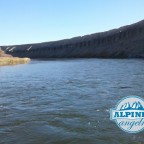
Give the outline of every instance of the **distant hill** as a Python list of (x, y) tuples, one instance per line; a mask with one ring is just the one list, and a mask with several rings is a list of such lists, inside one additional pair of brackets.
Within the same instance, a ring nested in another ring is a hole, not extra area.
[(40, 43), (32, 44), (17, 45), (5, 46), (1, 46), (1, 49), (5, 51), (5, 53), (20, 57), (39, 58), (144, 58), (144, 20), (140, 21), (131, 25), (124, 26), (117, 29), (115, 29), (108, 31), (99, 33), (95, 33), (90, 35), (81, 36), (63, 40), (57, 41)]

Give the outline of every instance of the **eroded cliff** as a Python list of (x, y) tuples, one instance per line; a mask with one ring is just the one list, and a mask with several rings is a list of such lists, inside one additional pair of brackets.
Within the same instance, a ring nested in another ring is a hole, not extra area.
[(100, 33), (97, 33), (80, 37), (76, 37), (71, 39), (67, 39), (58, 41), (49, 42), (33, 44), (18, 45), (6, 46), (1, 46), (1, 47), (5, 52), (5, 53), (20, 57), (39, 58), (93, 58), (91, 57), (100, 58), (144, 58), (144, 20), (134, 24), (122, 27), (108, 31)]

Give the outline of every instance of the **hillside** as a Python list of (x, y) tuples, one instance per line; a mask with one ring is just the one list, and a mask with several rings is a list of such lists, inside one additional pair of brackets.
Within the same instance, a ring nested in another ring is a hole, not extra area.
[(94, 58), (144, 58), (144, 20), (141, 21), (134, 24), (121, 27), (117, 29), (114, 29), (109, 31), (87, 35), (81, 37), (77, 37), (70, 39), (68, 39), (57, 41), (40, 43), (32, 44), (16, 45), (6, 46), (1, 46), (1, 47), (5, 52), (5, 53), (20, 57), (39, 58)]

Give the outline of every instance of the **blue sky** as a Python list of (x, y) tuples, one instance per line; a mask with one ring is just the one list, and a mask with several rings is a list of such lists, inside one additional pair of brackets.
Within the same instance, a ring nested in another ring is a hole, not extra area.
[(0, 45), (8, 45), (30, 43), (35, 43), (42, 42), (51, 41), (73, 37), (88, 34), (104, 31), (115, 28), (125, 25), (133, 23), (144, 19), (144, 0), (0, 0)]

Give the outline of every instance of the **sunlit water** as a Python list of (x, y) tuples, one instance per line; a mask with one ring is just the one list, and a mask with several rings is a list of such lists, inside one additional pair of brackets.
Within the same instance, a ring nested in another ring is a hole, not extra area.
[(129, 95), (137, 95), (144, 98), (144, 61), (137, 59), (122, 59), (124, 60), (116, 59), (81, 59), (69, 60), (63, 59), (65, 60), (48, 60), (50, 61), (39, 60), (31, 61), (31, 63), (24, 65), (10, 66), (0, 67), (0, 144), (144, 144), (144, 131), (138, 134), (129, 134), (119, 129), (115, 123), (109, 120), (110, 115), (109, 113), (109, 109), (115, 106), (120, 99)]

